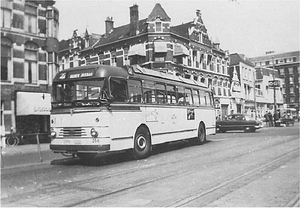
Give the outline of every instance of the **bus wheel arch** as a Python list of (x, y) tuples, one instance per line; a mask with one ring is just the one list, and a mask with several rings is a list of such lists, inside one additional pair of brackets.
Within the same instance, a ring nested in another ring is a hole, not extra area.
[(197, 144), (201, 144), (200, 145), (205, 143), (206, 141), (206, 129), (205, 124), (202, 120), (199, 124), (198, 128), (197, 143)]
[(134, 136), (133, 153), (133, 157), (136, 159), (143, 159), (148, 157), (149, 156), (152, 149), (151, 135), (149, 129), (146, 125), (142, 124), (137, 129)]

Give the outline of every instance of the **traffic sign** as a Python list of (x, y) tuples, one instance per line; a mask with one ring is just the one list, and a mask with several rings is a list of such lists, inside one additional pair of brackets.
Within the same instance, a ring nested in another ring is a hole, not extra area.
[(278, 87), (280, 87), (280, 81), (278, 80), (273, 80), (268, 82), (269, 86), (269, 88)]

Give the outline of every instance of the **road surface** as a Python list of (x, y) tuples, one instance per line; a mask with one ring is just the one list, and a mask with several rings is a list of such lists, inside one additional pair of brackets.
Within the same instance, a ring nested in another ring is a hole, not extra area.
[(1, 198), (2, 206), (35, 206), (40, 207), (49, 206), (53, 207), (72, 206), (89, 207), (93, 206), (102, 207), (106, 206), (121, 207), (167, 207), (234, 206), (243, 207), (257, 206), (262, 207), (299, 206), (299, 123), (295, 123), (296, 126), (272, 128), (263, 128), (254, 133), (245, 133), (241, 131), (222, 133), (216, 135), (208, 136), (208, 141), (202, 145), (194, 145), (190, 142), (178, 142), (166, 145), (161, 145), (154, 148), (152, 156), (143, 160), (133, 160), (126, 154), (122, 154), (98, 157), (95, 161), (87, 163), (77, 158), (71, 158), (54, 160), (49, 164), (45, 164), (5, 170), (1, 172), (2, 177)]

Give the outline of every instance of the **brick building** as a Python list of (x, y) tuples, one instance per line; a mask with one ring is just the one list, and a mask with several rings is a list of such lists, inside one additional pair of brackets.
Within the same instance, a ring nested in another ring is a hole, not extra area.
[(49, 122), (52, 80), (58, 69), (58, 50), (59, 43), (57, 38), (59, 23), (59, 11), (54, 7), (55, 1), (51, 0), (1, 0), (1, 15), (2, 19), (1, 24), (1, 134), (8, 133), (13, 130), (23, 134), (45, 132), (49, 131)]
[[(73, 65), (99, 64), (119, 66), (138, 64), (143, 67), (167, 73), (172, 73), (201, 82), (205, 83), (213, 89), (215, 95), (215, 99), (219, 114), (227, 115), (229, 112), (229, 103), (230, 89), (229, 76), (227, 71), (229, 63), (228, 53), (220, 48), (220, 43), (214, 43), (210, 40), (199, 9), (194, 18), (190, 22), (181, 24), (176, 26), (171, 26), (171, 19), (159, 3), (157, 3), (147, 18), (141, 19), (139, 17), (138, 5), (134, 5), (129, 8), (130, 23), (115, 28), (113, 18), (109, 17), (105, 20), (106, 32), (99, 37), (96, 42), (93, 39), (92, 44), (83, 44), (89, 42), (89, 36), (77, 38), (72, 37), (64, 47), (60, 47), (60, 55), (61, 65), (60, 69), (64, 69), (70, 66), (71, 60)], [(79, 44), (82, 50), (75, 49)], [(65, 42), (61, 41), (61, 46)], [(220, 106), (223, 105), (222, 112)]]

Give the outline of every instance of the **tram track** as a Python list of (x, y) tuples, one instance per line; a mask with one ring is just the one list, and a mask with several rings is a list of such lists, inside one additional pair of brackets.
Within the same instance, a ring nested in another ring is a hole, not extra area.
[[(37, 195), (37, 192), (46, 194), (61, 189), (67, 190), (70, 189), (77, 189), (83, 191), (88, 191), (98, 193), (96, 196), (63, 205), (67, 207), (74, 206), (79, 206), (97, 200), (111, 196), (120, 194), (124, 192), (136, 189), (147, 185), (153, 183), (165, 180), (171, 180), (191, 174), (196, 170), (182, 167), (181, 171), (170, 171), (178, 163), (183, 163), (187, 158), (182, 158), (180, 159), (175, 159), (156, 164), (149, 164), (127, 169), (106, 175), (98, 175), (94, 177), (62, 184), (59, 184), (52, 187), (47, 187), (30, 194), (31, 195)], [(204, 196), (215, 193), (219, 189), (230, 186), (230, 185), (238, 182), (244, 178), (248, 177), (261, 170), (285, 158), (285, 154), (273, 161), (245, 173), (233, 179), (203, 192), (196, 194), (195, 196), (180, 200), (173, 204), (167, 205), (167, 206), (184, 206)], [(108, 179), (117, 179), (122, 176), (123, 178), (127, 175), (134, 174), (137, 170), (141, 171), (150, 172), (151, 169), (158, 169), (163, 166), (167, 166), (169, 171), (163, 174), (162, 175), (150, 177), (152, 179), (144, 180), (137, 179), (137, 181), (131, 181), (131, 184), (115, 188), (111, 188), (112, 184)], [(251, 149), (251, 153), (265, 150), (266, 148), (270, 148), (282, 145), (284, 143), (295, 140), (293, 137), (289, 137), (284, 140), (270, 144), (258, 145)], [(220, 158), (211, 165), (213, 166), (224, 161), (238, 158), (251, 154), (248, 152), (239, 152), (239, 154), (230, 155), (230, 157)], [(104, 181), (101, 188), (90, 188), (84, 187), (84, 185), (93, 183), (99, 181)], [(211, 152), (208, 155), (206, 151), (196, 157), (206, 156), (210, 156), (217, 153)], [(189, 157), (192, 163), (197, 163), (197, 158)], [(296, 153), (297, 149), (288, 153), (286, 157), (287, 157)], [(233, 148), (237, 145), (233, 145), (229, 148)], [(18, 198), (22, 198), (20, 195)]]
[[(299, 156), (299, 147), (269, 162), (254, 169), (243, 174), (228, 181), (224, 182), (192, 196), (175, 202), (164, 207), (174, 207), (191, 206), (192, 203), (197, 200), (204, 197), (204, 196), (208, 198), (212, 198), (214, 199), (209, 201), (201, 200), (205, 203), (197, 203), (197, 207), (198, 206), (202, 207), (207, 205), (213, 201), (235, 190), (240, 187), (244, 186), (249, 183), (256, 179), (261, 177), (266, 174), (278, 168), (282, 165), (291, 160)], [(234, 189), (230, 188), (234, 186)], [(219, 191), (221, 193), (215, 193)]]

